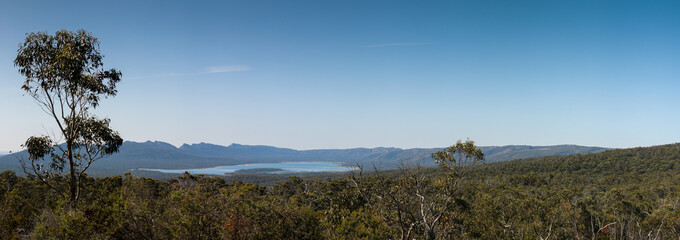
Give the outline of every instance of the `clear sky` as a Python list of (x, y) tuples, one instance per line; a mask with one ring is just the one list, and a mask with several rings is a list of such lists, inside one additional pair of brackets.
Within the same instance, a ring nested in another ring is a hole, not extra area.
[(300, 149), (367, 147), (442, 147), (468, 137), (481, 145), (527, 144), (532, 145), (572, 144), (611, 147), (645, 146), (680, 142), (680, 1), (506, 1), (471, 0), (467, 1), (258, 1), (96, 1), (68, 2), (62, 1), (2, 0), (0, 14), (0, 151), (18, 150), (27, 137), (54, 131), (54, 124), (20, 88), (22, 79), (13, 64), (18, 46), (28, 32), (87, 29), (100, 39), (105, 65), (124, 72), (118, 96), (103, 101), (96, 115), (112, 119), (112, 125), (125, 139), (135, 141), (158, 140), (175, 144), (205, 142), (226, 145), (233, 143), (270, 145)]

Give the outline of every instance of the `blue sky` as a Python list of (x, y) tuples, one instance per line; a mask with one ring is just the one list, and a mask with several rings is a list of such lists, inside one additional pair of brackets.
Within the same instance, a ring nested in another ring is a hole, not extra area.
[(0, 108), (4, 113), (0, 125), (0, 150), (17, 150), (26, 137), (54, 132), (54, 124), (20, 88), (22, 79), (13, 65), (17, 47), (27, 32), (86, 29), (100, 39), (105, 66), (120, 69), (124, 77), (117, 97), (105, 100), (95, 113), (112, 119), (112, 126), (128, 141), (160, 140), (175, 144), (205, 142), (227, 145), (231, 143), (272, 145), (300, 149), (390, 146), (406, 148), (446, 146), (468, 137), (481, 145), (527, 144), (532, 145), (574, 144), (610, 147), (648, 146), (680, 141), (680, 18), (680, 4), (675, 1), (462, 1), (95, 1), (63, 3), (56, 1), (3, 1), (0, 13)]

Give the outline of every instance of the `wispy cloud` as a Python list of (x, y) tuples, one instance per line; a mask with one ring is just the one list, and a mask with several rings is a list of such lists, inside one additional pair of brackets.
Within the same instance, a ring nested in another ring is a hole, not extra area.
[(187, 72), (183, 73), (169, 72), (160, 72), (155, 74), (149, 75), (141, 75), (123, 78), (126, 80), (134, 80), (153, 79), (162, 78), (181, 77), (185, 77), (204, 74), (221, 73), (227, 72), (248, 71), (253, 69), (247, 65), (225, 65), (227, 66), (222, 66), (205, 68), (203, 71), (197, 72)]
[(175, 73), (169, 72), (171, 73), (160, 73), (152, 75), (151, 77), (157, 78), (166, 77), (171, 77), (178, 76), (181, 74)]
[(129, 77), (126, 76), (122, 79), (127, 80), (136, 80), (151, 79), (160, 78), (175, 77), (183, 75), (181, 74), (169, 72), (165, 72), (167, 73), (159, 73), (151, 75), (140, 75)]
[(396, 43), (386, 43), (376, 44), (366, 45), (362, 47), (369, 48), (387, 47), (404, 46), (414, 46), (425, 45), (429, 45), (434, 44), (431, 42), (400, 42)]
[(205, 69), (204, 73), (219, 73), (228, 72), (247, 71), (252, 70), (251, 66), (245, 65), (226, 65), (228, 66), (210, 67)]

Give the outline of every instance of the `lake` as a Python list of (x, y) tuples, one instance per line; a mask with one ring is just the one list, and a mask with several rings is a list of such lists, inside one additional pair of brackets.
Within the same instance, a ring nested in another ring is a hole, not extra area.
[(278, 173), (301, 172), (334, 172), (349, 171), (353, 169), (350, 167), (343, 166), (337, 163), (327, 162), (286, 162), (282, 163), (263, 163), (249, 164), (225, 166), (219, 166), (211, 168), (181, 169), (151, 169), (143, 168), (139, 170), (152, 171), (156, 171), (166, 173), (184, 173), (185, 171), (194, 174), (221, 175), (228, 173), (233, 173), (240, 170), (263, 169), (269, 169), (272, 171), (267, 171), (263, 173)]

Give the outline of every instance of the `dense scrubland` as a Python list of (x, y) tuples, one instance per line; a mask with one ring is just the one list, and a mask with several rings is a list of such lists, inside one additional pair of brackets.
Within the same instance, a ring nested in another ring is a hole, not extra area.
[[(20, 177), (9, 171), (0, 172), (0, 238), (5, 239), (33, 238), (38, 239), (679, 239), (680, 232), (680, 143), (653, 147), (613, 150), (592, 154), (526, 159), (499, 163), (418, 168), (414, 166), (392, 171), (373, 171), (367, 168), (344, 176), (304, 178), (292, 177), (271, 186), (264, 186), (216, 177), (186, 175), (166, 181), (137, 177), (130, 175), (101, 178), (87, 178), (83, 183), (83, 193), (77, 209), (69, 208), (68, 200), (32, 176)], [(51, 184), (67, 184), (68, 179), (50, 178)]]

